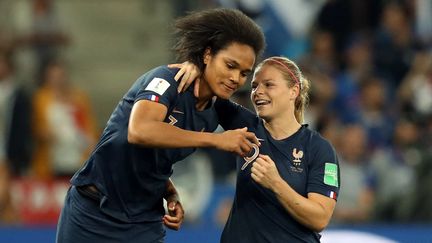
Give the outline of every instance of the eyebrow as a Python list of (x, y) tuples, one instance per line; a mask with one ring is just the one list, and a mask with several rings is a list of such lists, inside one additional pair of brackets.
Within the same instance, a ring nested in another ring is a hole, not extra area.
[(271, 79), (266, 79), (264, 80), (258, 81), (252, 80), (251, 83), (256, 83), (261, 82), (259, 83), (268, 82), (272, 82), (275, 80)]
[[(239, 67), (240, 67), (240, 65), (236, 60), (229, 58), (227, 58), (228, 61), (233, 63), (236, 68)], [(250, 73), (252, 72), (252, 69), (247, 69), (243, 70), (240, 71)]]

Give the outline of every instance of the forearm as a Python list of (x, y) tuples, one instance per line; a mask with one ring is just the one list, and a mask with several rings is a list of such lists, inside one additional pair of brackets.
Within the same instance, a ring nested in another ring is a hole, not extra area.
[(323, 206), (317, 202), (311, 200), (299, 194), (287, 184), (284, 180), (280, 179), (273, 185), (272, 189), (280, 202), (289, 213), (300, 223), (316, 232), (320, 232), (327, 226), (329, 219), (325, 210)]
[(205, 132), (198, 132), (181, 129), (163, 122), (153, 121), (148, 121), (134, 129), (129, 128), (128, 135), (128, 141), (131, 143), (149, 147), (172, 148), (199, 147), (216, 147), (217, 134)]

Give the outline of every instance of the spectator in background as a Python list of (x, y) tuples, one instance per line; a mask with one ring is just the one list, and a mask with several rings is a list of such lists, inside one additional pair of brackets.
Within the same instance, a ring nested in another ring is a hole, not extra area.
[(11, 54), (0, 51), (0, 222), (7, 223), (15, 222), (19, 220), (13, 207), (11, 200), (10, 190), (11, 186), (11, 178), (18, 176), (22, 176), (26, 174), (28, 169), (31, 153), (31, 140), (32, 142), (30, 120), (31, 110), (30, 97), (23, 87), (18, 84), (14, 72), (14, 67)]
[(399, 221), (407, 221), (411, 216), (413, 208), (416, 198), (415, 191), (418, 186), (416, 182), (416, 173), (415, 168), (423, 161), (421, 147), (419, 146), (420, 130), (416, 124), (408, 120), (401, 120), (396, 123), (393, 135), (392, 146), (387, 146), (379, 149), (371, 156), (371, 167), (376, 175), (376, 205), (374, 215), (378, 221), (392, 222)]
[(432, 222), (432, 212), (431, 208), (432, 202), (432, 135), (432, 115), (420, 118), (422, 119), (418, 123), (417, 129), (422, 129), (417, 133), (421, 133), (421, 138), (416, 142), (416, 146), (412, 148), (409, 152), (410, 157), (413, 157), (416, 164), (414, 164), (416, 173), (415, 179), (416, 181), (416, 186), (412, 195), (415, 201), (412, 207), (412, 216), (410, 219), (417, 222), (428, 223)]
[(305, 67), (316, 72), (326, 75), (330, 77), (334, 77), (339, 70), (339, 61), (337, 57), (337, 53), (335, 47), (335, 43), (334, 36), (330, 32), (323, 30), (318, 29), (312, 33), (311, 42), (311, 46), (309, 52), (300, 58), (299, 62), (300, 66)]
[(367, 136), (363, 127), (357, 124), (347, 126), (342, 129), (340, 138), (337, 149), (339, 153), (339, 163), (341, 172), (341, 179), (344, 183), (344, 187), (341, 188), (338, 200), (338, 204), (333, 215), (332, 222), (338, 224), (352, 224), (366, 222), (371, 218), (374, 202), (374, 181), (373, 176), (369, 168), (369, 163), (367, 149)]
[(11, 184), (11, 179), (9, 171), (6, 160), (0, 158), (0, 225), (18, 223), (19, 219), (17, 212), (12, 203), (11, 196), (11, 190), (10, 192)]
[(420, 42), (428, 48), (432, 48), (432, 25), (429, 23), (432, 23), (432, 14), (431, 16), (432, 8), (432, 1), (428, 0), (416, 0), (415, 2), (414, 0), (415, 7), (414, 7), (416, 14), (415, 13), (416, 21), (416, 33), (418, 38)]
[(373, 59), (377, 74), (386, 81), (390, 97), (393, 97), (395, 91), (399, 86), (402, 80), (408, 72), (414, 57), (414, 52), (416, 48), (416, 42), (414, 32), (412, 25), (411, 13), (407, 7), (403, 2), (394, 1), (390, 1), (384, 5), (384, 6), (380, 21), (380, 25), (376, 32), (373, 51)]
[(334, 81), (328, 74), (322, 73), (306, 64), (304, 73), (307, 77), (316, 81), (313, 86), (311, 92), (309, 106), (305, 114), (305, 120), (311, 128), (319, 130), (329, 122), (337, 122), (336, 120), (338, 119), (337, 114), (332, 109), (332, 102), (336, 94), (336, 86)]
[(401, 110), (402, 115), (410, 117), (414, 119), (425, 119), (432, 115), (432, 54), (425, 52), (418, 52), (415, 57), (410, 70), (408, 74), (402, 83), (398, 91), (398, 100), (400, 101), (399, 105)]
[(98, 135), (94, 118), (87, 95), (82, 91), (72, 85), (69, 79), (65, 65), (62, 62), (54, 61), (46, 66), (43, 81), (35, 93), (33, 103), (34, 110), (33, 125), (36, 143), (35, 149), (32, 162), (34, 175), (40, 179), (50, 179), (63, 176), (70, 178), (81, 166), (82, 162), (94, 147)]
[(394, 125), (394, 121), (393, 116), (394, 112), (388, 104), (388, 90), (386, 90), (384, 82), (380, 79), (374, 76), (370, 76), (361, 81), (359, 107), (358, 107), (352, 111), (354, 119), (354, 122), (360, 123), (366, 130), (368, 138), (368, 145), (369, 149), (375, 149), (383, 146), (387, 146), (391, 143), (391, 139)]
[[(324, 5), (317, 14), (316, 22), (315, 24), (318, 29), (324, 30), (329, 32), (334, 36), (335, 42), (335, 46), (337, 53), (341, 53), (353, 32), (364, 31), (373, 31), (378, 24), (383, 0), (326, 0)], [(337, 61), (342, 61), (339, 57)]]
[(32, 147), (31, 124), (31, 103), (29, 94), (24, 87), (19, 84), (15, 76), (15, 71), (12, 59), (12, 55), (4, 52), (0, 52), (0, 159), (5, 162), (12, 176), (21, 176), (26, 174), (29, 167)]
[(363, 85), (360, 83), (366, 80), (364, 79), (372, 74), (373, 68), (371, 48), (371, 43), (366, 33), (356, 33), (350, 38), (348, 43), (345, 46), (343, 58), (345, 64), (343, 69), (335, 76), (336, 94), (334, 99), (332, 102), (332, 107), (335, 111), (342, 122), (347, 123), (356, 122), (356, 112), (352, 112), (360, 109), (360, 87)]
[(68, 46), (71, 38), (67, 35), (61, 20), (62, 16), (58, 13), (55, 0), (29, 0), (27, 1), (15, 1), (9, 6), (11, 11), (14, 13), (13, 20), (10, 20), (10, 24), (14, 26), (16, 33), (16, 43), (19, 48), (17, 54), (18, 62), (25, 73), (35, 78), (36, 82), (42, 82), (42, 78), (45, 68), (52, 60), (62, 56), (62, 48)]

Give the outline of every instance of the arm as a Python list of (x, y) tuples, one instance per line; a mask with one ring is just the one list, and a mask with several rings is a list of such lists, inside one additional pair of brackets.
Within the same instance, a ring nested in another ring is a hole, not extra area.
[(268, 156), (264, 155), (260, 155), (253, 164), (251, 171), (252, 178), (258, 183), (264, 187), (269, 189), (274, 192), (276, 196), (284, 208), (300, 223), (316, 232), (320, 232), (327, 226), (329, 222), (336, 204), (336, 200), (317, 193), (308, 193), (307, 197), (304, 197), (291, 188), (280, 176), (273, 160)]
[(257, 116), (248, 109), (239, 104), (236, 103), (230, 100), (226, 100), (218, 98), (215, 103), (214, 106), (218, 116), (219, 123), (225, 130), (241, 128), (242, 127), (253, 127), (255, 122), (257, 122)]
[(146, 100), (140, 100), (134, 104), (131, 113), (128, 130), (128, 141), (131, 143), (149, 147), (173, 148), (194, 147), (214, 147), (223, 150), (236, 153), (240, 155), (247, 154), (252, 147), (252, 143), (259, 143), (254, 134), (243, 129), (232, 130), (221, 133), (198, 132), (181, 129), (163, 122), (167, 113), (167, 107), (162, 104)]
[[(218, 98), (215, 104), (215, 108), (219, 118), (219, 122), (222, 127), (226, 130), (239, 128), (243, 127), (247, 127), (250, 125), (245, 121), (250, 121), (255, 119), (256, 115), (248, 109), (230, 100), (225, 100)], [(186, 61), (186, 62), (179, 64), (171, 64), (167, 67), (174, 68), (178, 68), (180, 69), (175, 76), (174, 79), (179, 82), (178, 87), (178, 91), (179, 93), (184, 91), (194, 82), (194, 94), (197, 98), (199, 91), (199, 85), (200, 83), (198, 78), (201, 73), (197, 66), (190, 62)]]

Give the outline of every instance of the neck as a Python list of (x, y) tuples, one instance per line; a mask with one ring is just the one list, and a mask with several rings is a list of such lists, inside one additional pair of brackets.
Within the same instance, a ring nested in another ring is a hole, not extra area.
[(268, 121), (264, 120), (264, 125), (274, 139), (279, 140), (284, 139), (291, 136), (301, 128), (301, 124), (297, 122), (294, 115), (288, 119), (273, 119)]
[(202, 78), (203, 79), (197, 80), (195, 82), (199, 81), (200, 82), (199, 91), (198, 97), (196, 97), (197, 99), (196, 105), (195, 106), (197, 110), (201, 111), (205, 109), (214, 96), (214, 95), (209, 86), (207, 82)]

